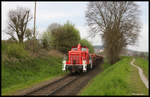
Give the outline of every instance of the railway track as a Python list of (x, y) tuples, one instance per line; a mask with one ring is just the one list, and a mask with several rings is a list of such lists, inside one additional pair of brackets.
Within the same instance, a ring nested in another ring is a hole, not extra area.
[(92, 70), (88, 71), (90, 72), (83, 73), (79, 75), (77, 74), (78, 75), (73, 75), (69, 74), (66, 76), (57, 80), (42, 87), (30, 92), (26, 93), (25, 96), (38, 96), (36, 95), (42, 96), (40, 95), (44, 96), (59, 95), (77, 95), (80, 91), (88, 82), (88, 81), (98, 74), (100, 71), (100, 66), (98, 65), (97, 67)]
[(37, 95), (42, 95), (46, 96), (47, 94), (47, 96), (52, 95), (53, 95), (58, 91), (59, 91), (65, 87), (66, 86), (72, 83), (76, 80), (77, 80), (78, 76), (74, 76), (68, 75), (64, 77), (49, 84), (38, 89), (33, 91), (26, 94), (26, 96), (27, 96), (31, 95), (29, 96), (34, 95), (32, 96)]

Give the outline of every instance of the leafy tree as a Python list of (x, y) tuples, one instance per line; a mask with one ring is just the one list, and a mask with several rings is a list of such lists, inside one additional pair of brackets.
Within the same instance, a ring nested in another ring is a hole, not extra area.
[(54, 29), (59, 28), (61, 25), (57, 23), (53, 23), (49, 25), (46, 32), (50, 32)]
[(53, 29), (56, 29), (60, 27), (61, 25), (57, 23), (53, 23), (49, 25), (47, 29), (43, 34), (41, 39), (42, 41), (43, 48), (47, 49), (51, 47), (51, 41), (52, 39), (51, 34)]
[(90, 35), (94, 37), (95, 35), (100, 34), (102, 38), (104, 45), (104, 50), (107, 58), (111, 64), (115, 63), (118, 59), (119, 61), (119, 56), (122, 49), (126, 47), (128, 45), (133, 45), (135, 44), (139, 34), (138, 34), (140, 31), (140, 25), (138, 15), (139, 17), (139, 12), (137, 4), (136, 4), (133, 2), (124, 1), (120, 2), (113, 1), (111, 2), (91, 2), (88, 4), (88, 8), (86, 12), (86, 17), (88, 25), (90, 28)]
[(53, 29), (51, 32), (52, 37), (51, 38), (51, 45), (53, 48), (58, 50), (64, 53), (66, 53), (70, 50), (72, 46), (75, 46), (79, 43), (80, 39), (80, 35), (79, 31), (75, 28), (73, 24), (71, 24), (68, 20), (68, 22), (61, 26), (56, 29)]

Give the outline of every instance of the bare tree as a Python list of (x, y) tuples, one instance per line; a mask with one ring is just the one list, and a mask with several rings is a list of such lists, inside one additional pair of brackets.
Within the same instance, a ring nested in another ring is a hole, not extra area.
[(13, 9), (9, 11), (8, 16), (8, 22), (7, 31), (6, 33), (11, 36), (14, 40), (18, 40), (15, 38), (15, 34), (16, 34), (19, 41), (19, 43), (23, 43), (23, 42), (25, 35), (27, 27), (27, 25), (32, 18), (30, 13), (30, 9), (21, 7), (17, 7), (17, 9), (13, 10)]
[(104, 48), (106, 56), (111, 64), (115, 63), (118, 59), (119, 61), (119, 56), (122, 49), (128, 45), (133, 45), (135, 44), (138, 37), (138, 34), (140, 30), (139, 19), (139, 13), (138, 6), (133, 2), (127, 2), (123, 1), (125, 2), (91, 2), (88, 4), (88, 8), (86, 12), (86, 15), (87, 23), (90, 28), (90, 36), (94, 37), (94, 36), (98, 34), (101, 35), (104, 45), (105, 48)]

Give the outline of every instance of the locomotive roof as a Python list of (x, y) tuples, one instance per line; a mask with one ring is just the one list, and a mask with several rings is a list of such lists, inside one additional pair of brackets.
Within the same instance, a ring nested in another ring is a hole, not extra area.
[(72, 46), (72, 48), (88, 48), (85, 46), (81, 46), (80, 42), (77, 46)]

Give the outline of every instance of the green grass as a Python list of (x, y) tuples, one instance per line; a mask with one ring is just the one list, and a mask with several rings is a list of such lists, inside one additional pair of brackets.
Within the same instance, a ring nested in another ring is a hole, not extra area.
[(23, 49), (25, 48), (19, 44), (14, 43), (10, 44), (8, 43), (2, 42), (2, 66), (1, 64), (2, 70), (2, 75), (1, 79), (2, 83), (1, 89), (2, 87), (2, 95), (8, 95), (18, 90), (27, 88), (39, 83), (43, 81), (49, 80), (57, 76), (61, 76), (65, 74), (67, 74), (66, 73), (62, 71), (62, 58), (57, 56), (46, 55), (44, 52), (42, 56), (38, 56), (32, 57), (27, 50)]
[(135, 64), (141, 67), (146, 77), (148, 78), (149, 74), (148, 76), (148, 69), (149, 65), (148, 60), (138, 57), (137, 57), (135, 61)]
[(29, 54), (30, 53), (23, 48), (25, 48), (24, 45), (17, 43), (12, 43), (2, 42), (2, 54), (4, 54), (8, 56), (9, 58), (13, 57), (18, 58), (26, 58)]
[[(101, 73), (89, 82), (87, 86), (81, 91), (79, 95), (132, 95), (132, 93), (143, 94), (148, 94), (148, 91), (140, 79), (138, 72), (136, 68), (130, 65), (130, 61), (133, 59), (130, 57), (122, 57), (122, 59), (118, 62), (117, 63), (112, 65), (113, 66), (108, 67)], [(105, 61), (104, 64), (106, 64)]]
[(111, 63), (110, 65), (108, 61), (105, 57), (104, 59), (104, 63), (102, 64), (101, 65), (101, 70), (103, 70), (103, 71), (109, 67), (111, 66)]
[(41, 58), (27, 59), (22, 61), (14, 62), (10, 62), (8, 61), (2, 62), (2, 94), (9, 94), (7, 93), (12, 92), (21, 88), (23, 88), (30, 85), (34, 83), (40, 82), (40, 81), (55, 77), (64, 74), (61, 70), (62, 70), (62, 66), (61, 62), (62, 59), (57, 58), (53, 57), (49, 57), (47, 58)]
[[(11, 95), (17, 91), (19, 90), (23, 90), (28, 88), (32, 88), (34, 85), (38, 85), (39, 83), (47, 81), (47, 80), (50, 80), (56, 77), (56, 76), (51, 76), (47, 78), (43, 78), (43, 79), (37, 78), (36, 80), (30, 80), (24, 83), (16, 84), (16, 85), (11, 86), (7, 88), (2, 89), (2, 95)], [(56, 75), (59, 76), (59, 75)], [(63, 74), (62, 74), (63, 75)], [(61, 76), (61, 75), (60, 75)]]

